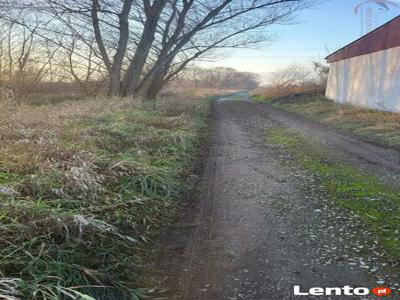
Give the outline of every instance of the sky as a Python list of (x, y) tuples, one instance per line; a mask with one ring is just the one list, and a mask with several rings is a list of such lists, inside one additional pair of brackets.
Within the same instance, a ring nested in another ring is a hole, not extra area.
[[(275, 39), (271, 44), (262, 45), (257, 49), (240, 49), (227, 51), (223, 58), (215, 62), (201, 62), (197, 64), (203, 67), (211, 67), (220, 66), (231, 67), (241, 71), (260, 73), (264, 82), (268, 81), (268, 74), (294, 63), (308, 64), (316, 60), (322, 60), (330, 53), (342, 47), (400, 14), (400, 0), (320, 0), (316, 7), (298, 12), (290, 25), (281, 25), (271, 30), (275, 34)], [(354, 9), (359, 6), (357, 15)]]

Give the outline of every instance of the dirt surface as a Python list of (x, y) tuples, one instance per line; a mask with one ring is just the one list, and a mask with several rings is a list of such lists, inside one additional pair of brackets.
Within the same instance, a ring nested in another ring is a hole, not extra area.
[(269, 105), (258, 103), (252, 103), (253, 108), (261, 111), (265, 113), (265, 117), (271, 118), (280, 122), (284, 125), (290, 128), (295, 129), (304, 135), (317, 140), (330, 148), (340, 155), (342, 155), (342, 159), (358, 166), (363, 167), (369, 172), (371, 172), (387, 180), (395, 179), (397, 183), (400, 178), (400, 155), (397, 151), (384, 148), (371, 142), (366, 141), (351, 135), (344, 134), (339, 131), (319, 123), (308, 120), (303, 117)]
[[(293, 294), (293, 285), (300, 285), (304, 291), (311, 287), (341, 287), (345, 285), (372, 287), (383, 283), (378, 274), (370, 272), (372, 261), (363, 262), (363, 257), (357, 255), (364, 239), (368, 239), (368, 232), (364, 230), (362, 222), (356, 217), (334, 209), (310, 187), (308, 175), (281, 162), (284, 155), (263, 140), (263, 129), (285, 126), (295, 129), (320, 140), (337, 151), (343, 159), (386, 179), (397, 181), (400, 167), (397, 153), (343, 134), (267, 105), (250, 102), (246, 93), (216, 100), (213, 109), (213, 134), (207, 162), (202, 175), (198, 195), (182, 222), (167, 231), (167, 235), (162, 244), (162, 250), (156, 263), (161, 270), (160, 278), (162, 288), (169, 289), (169, 299), (205, 300), (246, 299), (297, 299)], [(316, 297), (328, 299), (352, 299), (352, 297), (335, 297)], [(354, 299), (370, 299), (365, 297), (354, 297)], [(311, 295), (300, 299), (313, 299)], [(354, 234), (354, 226), (359, 231)]]

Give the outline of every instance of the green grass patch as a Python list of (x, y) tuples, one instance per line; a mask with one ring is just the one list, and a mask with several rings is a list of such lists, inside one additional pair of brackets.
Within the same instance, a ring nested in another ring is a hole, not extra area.
[(342, 207), (350, 210), (362, 217), (369, 226), (372, 232), (379, 240), (385, 248), (390, 256), (400, 258), (400, 194), (393, 188), (381, 182), (375, 177), (344, 163), (334, 158), (334, 155), (325, 147), (303, 136), (292, 130), (284, 128), (276, 128), (278, 129), (268, 130), (266, 134), (267, 142), (282, 147), (287, 151), (294, 156), (296, 162), (303, 168), (316, 175), (321, 185), (329, 198)]
[(272, 100), (267, 98), (266, 98), (261, 95), (257, 94), (252, 95), (251, 97), (255, 102), (262, 103), (268, 103)]
[(21, 180), (22, 177), (16, 174), (4, 173), (0, 173), (0, 185), (2, 185), (17, 182), (15, 181)]
[(17, 195), (0, 194), (0, 294), (25, 299), (105, 299), (106, 295), (114, 299), (141, 299), (147, 285), (142, 264), (153, 250), (153, 241), (157, 238), (161, 228), (169, 223), (180, 203), (192, 188), (188, 180), (199, 153), (207, 123), (208, 104), (205, 100), (175, 104), (171, 103), (156, 110), (133, 108), (120, 108), (100, 116), (71, 120), (65, 128), (60, 129), (50, 137), (34, 135), (21, 138), (15, 133), (15, 143), (9, 143), (0, 153), (2, 161), (7, 162), (6, 155), (19, 154), (13, 162), (4, 164), (0, 170), (0, 186), (11, 184)]

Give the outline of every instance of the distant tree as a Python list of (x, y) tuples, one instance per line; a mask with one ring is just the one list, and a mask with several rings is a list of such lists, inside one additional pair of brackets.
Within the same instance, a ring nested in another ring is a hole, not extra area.
[(181, 72), (180, 75), (171, 82), (172, 85), (177, 85), (197, 89), (213, 89), (236, 90), (252, 90), (258, 87), (259, 83), (259, 75), (254, 73), (246, 72), (240, 72), (231, 68), (224, 68), (222, 67), (209, 69), (194, 67), (190, 67)]
[(315, 71), (318, 77), (320, 84), (326, 86), (329, 74), (329, 65), (325, 63), (316, 61), (313, 63), (314, 72)]
[(285, 89), (289, 89), (296, 86), (301, 86), (313, 80), (313, 76), (312, 71), (309, 67), (301, 64), (294, 63), (286, 67), (281, 69), (271, 74), (270, 84), (278, 88)]

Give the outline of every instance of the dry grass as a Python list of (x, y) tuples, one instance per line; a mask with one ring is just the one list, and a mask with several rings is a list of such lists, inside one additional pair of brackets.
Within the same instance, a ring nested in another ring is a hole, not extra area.
[(203, 99), (189, 99), (156, 103), (156, 110), (142, 109), (140, 103), (125, 99), (108, 99), (103, 97), (74, 101), (66, 101), (55, 104), (8, 106), (3, 105), (0, 111), (0, 198), (1, 202), (0, 233), (0, 298), (11, 299), (78, 299), (81, 293), (88, 295), (86, 299), (100, 299), (111, 294), (116, 298), (137, 299), (141, 297), (140, 265), (151, 247), (151, 241), (173, 213), (178, 202), (187, 192), (190, 187), (187, 181), (191, 171), (191, 166), (198, 150), (207, 111), (207, 101)]
[(112, 100), (105, 98), (94, 98), (80, 101), (63, 102), (55, 105), (51, 104), (36, 106), (24, 105), (9, 107), (4, 107), (0, 112), (0, 139), (1, 143), (0, 150), (0, 172), (14, 172), (25, 173), (31, 170), (43, 168), (51, 162), (69, 158), (76, 157), (81, 150), (79, 147), (62, 147), (60, 140), (75, 139), (73, 132), (68, 132), (69, 136), (67, 136), (66, 128), (72, 123), (80, 120), (89, 119), (95, 116), (100, 117), (109, 113), (125, 107), (138, 107), (139, 103), (126, 100), (116, 99)]
[(359, 136), (371, 141), (395, 148), (400, 149), (400, 114), (393, 113), (361, 108), (349, 105), (339, 104), (327, 99), (322, 96), (309, 95), (307, 94), (280, 98), (267, 101), (277, 106), (302, 115), (319, 122), (332, 126)]
[(217, 95), (221, 95), (233, 93), (237, 92), (240, 90), (220, 89), (208, 88), (204, 88), (186, 87), (188, 86), (180, 87), (175, 86), (173, 87), (169, 87), (164, 90), (160, 95), (161, 99), (165, 98), (169, 98), (173, 97), (174, 99), (197, 98), (211, 97)]
[(277, 99), (287, 97), (294, 95), (306, 94), (313, 95), (319, 95), (325, 89), (324, 85), (319, 84), (310, 82), (312, 83), (296, 84), (289, 84), (279, 85), (279, 84), (267, 86), (268, 87), (262, 87), (254, 91), (253, 94), (256, 98), (274, 100), (272, 99)]

